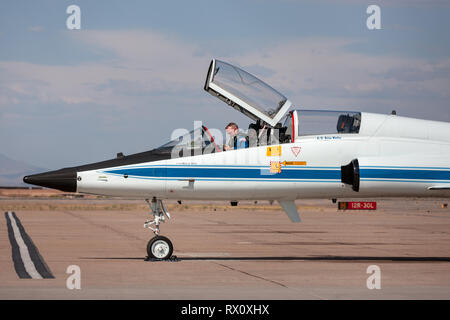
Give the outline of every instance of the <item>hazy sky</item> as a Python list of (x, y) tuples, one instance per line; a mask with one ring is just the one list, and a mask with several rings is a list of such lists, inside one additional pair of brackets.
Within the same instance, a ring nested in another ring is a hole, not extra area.
[[(401, 115), (450, 122), (450, 1), (330, 1), (263, 1), (212, 1), (15, 1), (0, 1), (0, 154), (41, 167), (55, 169), (113, 158), (118, 151), (127, 154), (149, 150), (168, 141), (174, 128), (192, 129), (194, 120), (201, 120), (208, 127), (222, 129), (231, 120), (245, 128), (250, 120), (205, 92), (203, 86), (210, 60), (216, 58), (238, 65), (265, 81), (284, 94), (300, 109), (338, 109), (386, 113), (394, 109)], [(81, 8), (81, 30), (70, 30), (66, 27), (67, 7), (74, 4)], [(368, 30), (366, 8), (373, 3), (381, 8), (381, 30)]]

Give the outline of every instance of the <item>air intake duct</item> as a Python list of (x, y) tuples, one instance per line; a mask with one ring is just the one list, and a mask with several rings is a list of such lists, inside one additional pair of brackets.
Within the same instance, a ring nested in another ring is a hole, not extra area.
[(353, 190), (357, 192), (359, 192), (360, 186), (360, 172), (358, 159), (353, 159), (348, 165), (342, 166), (341, 167), (341, 179), (342, 183), (346, 184), (351, 185)]

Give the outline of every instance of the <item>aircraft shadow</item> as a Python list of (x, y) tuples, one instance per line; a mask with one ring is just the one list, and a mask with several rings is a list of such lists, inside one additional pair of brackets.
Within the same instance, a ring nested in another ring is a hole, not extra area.
[[(370, 261), (393, 262), (450, 262), (450, 257), (405, 257), (361, 256), (311, 256), (305, 257), (295, 256), (273, 257), (269, 256), (245, 257), (213, 257), (209, 256), (205, 257), (189, 257), (177, 256), (175, 261), (339, 261), (362, 262)], [(146, 257), (83, 257), (79, 259), (94, 260), (146, 260)]]

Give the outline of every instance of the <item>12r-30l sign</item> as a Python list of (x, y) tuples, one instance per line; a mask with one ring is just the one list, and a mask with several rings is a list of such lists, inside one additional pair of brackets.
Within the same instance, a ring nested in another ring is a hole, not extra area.
[(376, 210), (377, 206), (377, 203), (375, 202), (339, 202), (338, 205), (338, 209), (341, 210)]

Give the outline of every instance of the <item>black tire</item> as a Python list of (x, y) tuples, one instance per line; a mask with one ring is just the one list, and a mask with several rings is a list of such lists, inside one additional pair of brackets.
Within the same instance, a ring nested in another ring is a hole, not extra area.
[(167, 237), (157, 235), (148, 242), (147, 249), (147, 253), (149, 258), (158, 259), (168, 259), (172, 256), (173, 250), (173, 246), (171, 242)]

